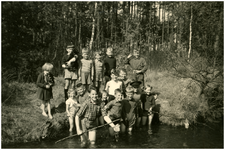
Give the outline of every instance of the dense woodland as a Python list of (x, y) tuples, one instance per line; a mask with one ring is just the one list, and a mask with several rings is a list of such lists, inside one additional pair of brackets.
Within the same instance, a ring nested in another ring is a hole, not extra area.
[(40, 67), (46, 62), (51, 62), (54, 66), (54, 74), (58, 75), (62, 74), (61, 61), (62, 55), (66, 53), (66, 45), (71, 41), (75, 46), (76, 50), (80, 51), (84, 47), (88, 47), (92, 52), (101, 50), (104, 51), (110, 46), (114, 48), (119, 64), (123, 64), (123, 58), (129, 54), (135, 48), (139, 48), (142, 54), (146, 59), (151, 70), (163, 70), (173, 67), (173, 60), (185, 59), (189, 62), (193, 58), (199, 58), (204, 59), (213, 67), (223, 68), (223, 2), (141, 2), (137, 1), (109, 2), (87, 2), (2, 2), (2, 76), (9, 75), (11, 80), (27, 82), (35, 82)]

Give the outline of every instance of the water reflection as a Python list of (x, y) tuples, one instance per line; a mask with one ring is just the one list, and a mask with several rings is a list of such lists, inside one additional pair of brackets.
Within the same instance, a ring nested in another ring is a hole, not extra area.
[[(119, 135), (119, 139), (117, 143), (113, 138), (109, 136), (106, 128), (102, 128), (98, 130), (97, 134), (97, 138), (96, 147), (99, 148), (112, 148), (116, 149), (118, 148), (122, 149), (133, 148), (223, 148), (223, 134), (215, 130), (211, 130), (207, 128), (192, 128), (186, 129), (183, 127), (175, 127), (163, 125), (153, 125), (152, 128), (153, 134), (149, 135), (146, 127), (141, 130), (135, 130), (131, 136), (127, 135)], [(7, 146), (2, 145), (3, 148), (80, 148), (80, 140), (79, 136), (77, 136), (55, 144), (54, 141), (49, 141), (33, 144), (34, 143), (19, 144)]]

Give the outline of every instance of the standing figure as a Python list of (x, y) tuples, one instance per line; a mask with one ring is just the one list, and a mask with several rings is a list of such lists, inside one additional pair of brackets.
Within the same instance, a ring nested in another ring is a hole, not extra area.
[(94, 72), (93, 61), (89, 59), (88, 49), (84, 48), (82, 50), (82, 56), (83, 58), (81, 59), (79, 71), (78, 74), (79, 72), (79, 82), (80, 80), (85, 87), (87, 91), (88, 89), (89, 91), (89, 87), (93, 80), (94, 76)]
[(93, 64), (94, 68), (94, 78), (95, 88), (96, 86), (98, 93), (99, 91), (100, 90), (103, 79), (103, 66), (102, 59), (101, 61), (102, 56), (101, 52), (95, 52), (95, 56), (94, 65)]
[(140, 57), (140, 54), (138, 50), (136, 49), (134, 49), (133, 54), (134, 55), (130, 54), (125, 61), (125, 64), (131, 65), (129, 66), (132, 68), (134, 77), (136, 78), (134, 79), (141, 82), (141, 83), (140, 87), (143, 88), (144, 86), (144, 74), (147, 70), (147, 66), (146, 62), (144, 58)]
[[(80, 107), (79, 111), (77, 113), (75, 118), (76, 124), (77, 134), (80, 135), (81, 135), (81, 146), (84, 147), (89, 141), (90, 143), (92, 148), (95, 147), (96, 137), (96, 129), (90, 130), (88, 129), (91, 129), (95, 127), (97, 127), (97, 123), (98, 119), (101, 114), (101, 110), (99, 101), (98, 100), (98, 96), (97, 91), (94, 87), (90, 88), (90, 92), (89, 99), (84, 102)], [(88, 132), (87, 134), (87, 130), (89, 130)]]
[(119, 75), (118, 80), (121, 81), (122, 81), (122, 92), (125, 96), (126, 88), (129, 84), (130, 84), (131, 80), (127, 78), (127, 73), (126, 69), (122, 68), (119, 70)]
[(68, 90), (69, 99), (66, 100), (66, 110), (69, 121), (70, 127), (69, 132), (72, 132), (74, 125), (74, 121), (76, 113), (79, 109), (80, 105), (77, 100), (76, 97), (74, 89), (69, 89), (71, 90)]
[(143, 94), (141, 99), (143, 99), (144, 105), (143, 110), (144, 108), (142, 119), (142, 125), (145, 125), (148, 118), (148, 133), (151, 134), (152, 134), (152, 131), (151, 126), (152, 120), (154, 116), (154, 112), (155, 102), (157, 98), (159, 93), (155, 92), (151, 92), (152, 88), (150, 85), (147, 85), (145, 89), (145, 94)]
[(118, 75), (119, 74), (115, 71), (113, 71), (111, 75), (111, 80), (107, 82), (105, 89), (109, 94), (109, 99), (110, 101), (115, 98), (115, 90), (118, 89), (122, 90), (122, 82), (117, 79)]
[[(36, 83), (38, 87), (37, 92), (37, 96), (42, 102), (41, 107), (42, 111), (42, 115), (51, 119), (53, 118), (51, 112), (50, 99), (52, 99), (53, 98), (52, 87), (54, 84), (54, 78), (52, 74), (51, 73), (52, 68), (53, 70), (53, 65), (50, 63), (45, 63), (42, 67), (43, 72), (39, 74), (38, 78)], [(48, 116), (45, 111), (45, 107), (47, 104), (48, 114)]]
[(62, 66), (64, 70), (65, 86), (64, 88), (65, 102), (68, 98), (68, 91), (70, 84), (74, 90), (75, 86), (75, 83), (78, 78), (77, 73), (79, 65), (78, 62), (78, 53), (73, 51), (74, 49), (74, 45), (68, 45), (66, 49), (67, 53), (67, 54), (63, 56), (62, 61)]
[(104, 67), (104, 73), (105, 81), (104, 85), (106, 86), (106, 84), (110, 79), (111, 74), (112, 70), (115, 70), (116, 68), (116, 58), (114, 58), (113, 53), (113, 49), (111, 47), (107, 48), (106, 56), (107, 54), (106, 58), (105, 58), (103, 63)]

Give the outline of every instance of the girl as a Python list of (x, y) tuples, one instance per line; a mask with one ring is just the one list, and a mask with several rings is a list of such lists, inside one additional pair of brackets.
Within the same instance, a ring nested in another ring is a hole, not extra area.
[(79, 108), (77, 107), (80, 107), (80, 103), (79, 105), (76, 98), (75, 99), (76, 94), (75, 96), (75, 91), (72, 89), (71, 89), (68, 91), (69, 99), (66, 100), (66, 107), (67, 117), (68, 115), (70, 127), (69, 132), (72, 132), (74, 125), (74, 121), (75, 115)]
[[(50, 99), (52, 99), (53, 98), (52, 87), (54, 84), (54, 78), (52, 74), (50, 73), (53, 68), (53, 65), (50, 63), (45, 63), (42, 67), (43, 72), (39, 74), (38, 78), (36, 83), (38, 87), (37, 94), (38, 100), (39, 98), (42, 102), (41, 107), (42, 111), (42, 115), (51, 119), (53, 118), (51, 114)], [(48, 116), (45, 111), (45, 107), (47, 104), (48, 114)]]

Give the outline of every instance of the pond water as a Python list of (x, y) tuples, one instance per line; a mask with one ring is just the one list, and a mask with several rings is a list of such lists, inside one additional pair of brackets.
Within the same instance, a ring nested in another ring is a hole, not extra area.
[[(220, 130), (213, 130), (206, 127), (197, 128), (191, 127), (193, 128), (186, 129), (183, 127), (175, 127), (159, 124), (161, 125), (152, 125), (153, 134), (151, 135), (147, 134), (147, 129), (143, 129), (139, 131), (134, 131), (132, 135), (128, 135), (120, 136), (118, 142), (116, 142), (109, 137), (106, 129), (104, 128), (98, 129), (96, 147), (99, 148), (130, 148), (224, 148), (223, 137), (223, 132)], [(80, 139), (77, 135), (76, 137), (69, 139), (60, 142), (55, 144), (55, 141), (48, 141), (37, 143), (31, 143), (11, 145), (6, 146), (2, 145), (2, 148), (80, 148)]]

